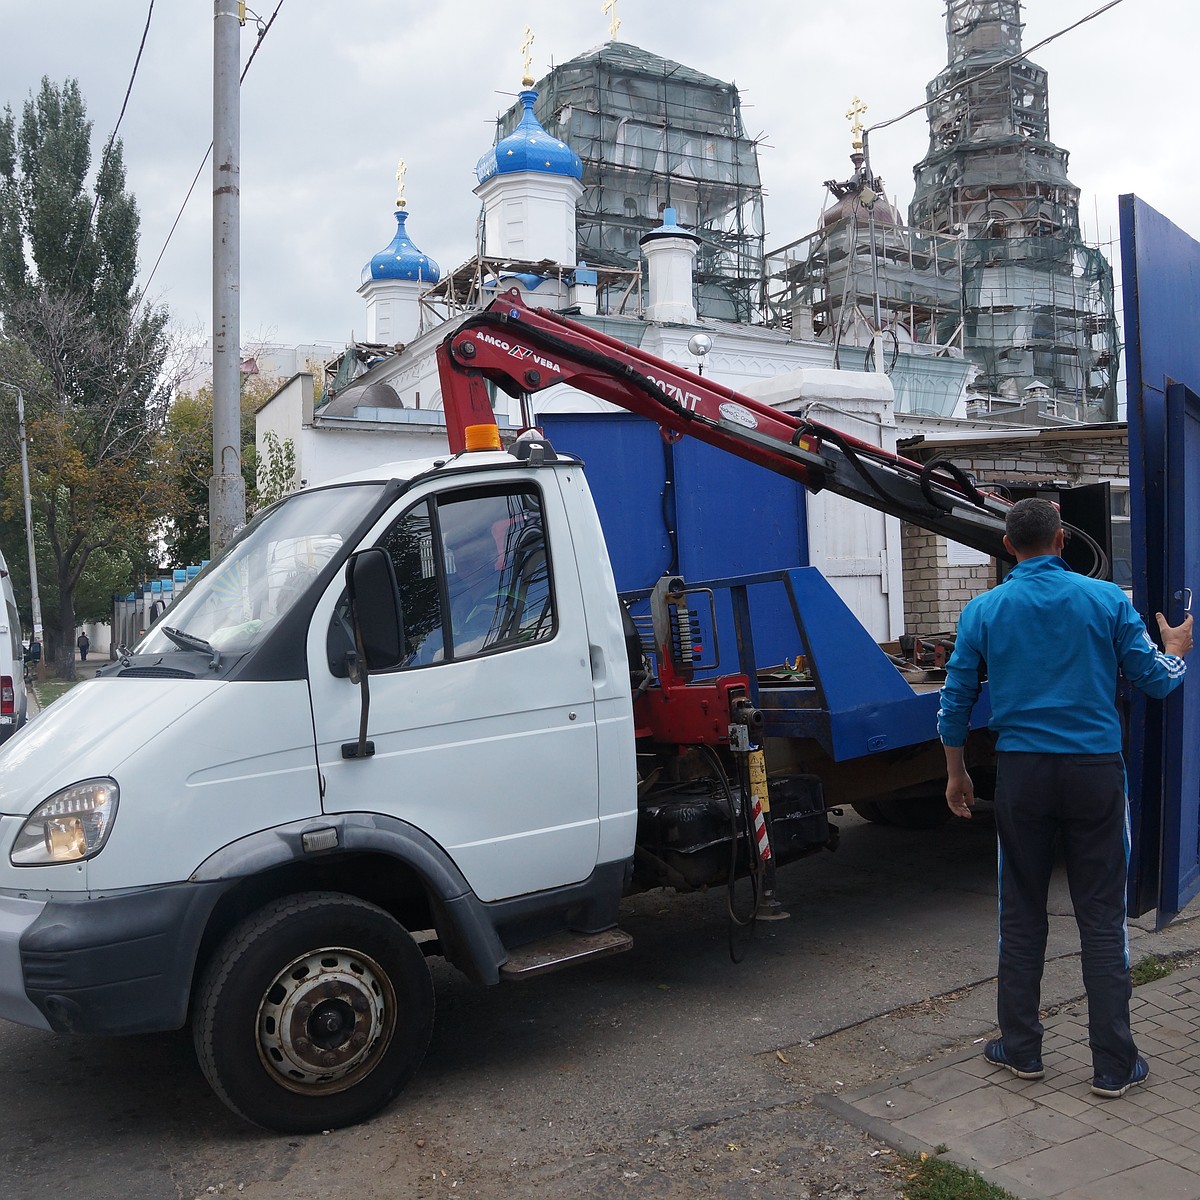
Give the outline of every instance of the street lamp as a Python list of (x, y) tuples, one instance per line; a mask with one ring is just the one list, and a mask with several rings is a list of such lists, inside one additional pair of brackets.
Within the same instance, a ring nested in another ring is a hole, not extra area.
[(31, 513), (31, 502), (22, 389), (17, 385), (7, 381), (0, 380), (0, 385), (14, 390), (17, 394), (18, 416), (18, 424), (21, 458), (24, 510), (28, 549), (33, 629), (33, 636), (41, 641), (43, 631)]
[(703, 376), (703, 364), (704, 358), (710, 351), (713, 345), (711, 337), (703, 333), (696, 333), (688, 340), (687, 347), (690, 353), (698, 359), (698, 374)]

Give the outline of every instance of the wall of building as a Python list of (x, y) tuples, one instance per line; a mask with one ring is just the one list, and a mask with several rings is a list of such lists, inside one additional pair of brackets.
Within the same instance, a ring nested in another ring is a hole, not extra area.
[[(1044, 430), (986, 441), (949, 442), (930, 439), (901, 449), (901, 453), (922, 462), (946, 457), (974, 476), (979, 483), (1077, 486), (1105, 481), (1128, 481), (1128, 445), (1124, 427), (1090, 435), (1080, 429)], [(922, 635), (953, 630), (966, 602), (994, 583), (995, 561), (974, 565), (952, 560), (973, 557), (958, 554), (946, 539), (904, 522), (902, 530), (906, 632)]]

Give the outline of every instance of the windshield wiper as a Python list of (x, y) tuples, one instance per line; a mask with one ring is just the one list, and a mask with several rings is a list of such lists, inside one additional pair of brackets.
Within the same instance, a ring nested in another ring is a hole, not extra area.
[(191, 650), (211, 654), (212, 658), (209, 664), (210, 670), (216, 670), (220, 663), (220, 653), (207, 641), (177, 628), (162, 626), (161, 630), (175, 645), (184, 650)]

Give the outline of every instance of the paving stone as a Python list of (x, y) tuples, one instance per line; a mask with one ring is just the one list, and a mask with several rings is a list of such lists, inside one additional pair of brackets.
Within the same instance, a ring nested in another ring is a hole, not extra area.
[(980, 1088), (961, 1097), (935, 1105), (895, 1122), (898, 1128), (911, 1136), (933, 1145), (951, 1142), (953, 1139), (1034, 1109), (1033, 1103), (1025, 1098), (1001, 1088)]
[(1156, 1115), (1169, 1115), (1179, 1111), (1181, 1106), (1176, 1102), (1158, 1094), (1141, 1088), (1134, 1093), (1127, 1093), (1125, 1100), (1148, 1113)]
[[(897, 1134), (930, 1146), (946, 1143), (953, 1157), (972, 1164), (989, 1180), (1022, 1196), (1054, 1200), (1200, 1200), (1200, 967), (1170, 981), (1144, 985), (1133, 997), (1134, 1031), (1141, 1051), (1151, 1063), (1149, 1083), (1112, 1102), (1094, 1097), (1088, 1091), (1092, 1072), (1083, 1002), (1047, 1018), (1043, 1057), (1048, 1073), (1044, 1081), (1020, 1081), (984, 1061), (981, 1038), (956, 1057), (843, 1098), (860, 1112), (890, 1124)], [(1047, 969), (1066, 970), (1071, 964), (1047, 963)], [(1162, 952), (1158, 941), (1147, 952)]]
[(1141, 1115), (1118, 1112), (1099, 1101), (1087, 1111), (1077, 1115), (1077, 1120), (1097, 1130), (1115, 1135), (1130, 1127), (1131, 1123), (1129, 1119), (1130, 1115)]
[[(997, 1169), (996, 1178), (1001, 1181), (1007, 1176), (1019, 1184), (1024, 1191), (1035, 1190), (1040, 1194), (1057, 1197), (1068, 1190), (1080, 1188), (1152, 1160), (1149, 1154), (1104, 1133), (1096, 1132), (1079, 1139), (1039, 1151), (1019, 1161)], [(1136, 1193), (1125, 1193), (1125, 1200)]]
[(978, 1087), (980, 1083), (979, 1078), (962, 1070), (956, 1066), (950, 1066), (926, 1075), (920, 1075), (908, 1081), (906, 1085), (911, 1090), (936, 1102), (950, 1100)]
[(1171, 1119), (1181, 1125), (1200, 1134), (1200, 1113), (1193, 1108), (1184, 1108), (1170, 1115)]
[(856, 1108), (869, 1115), (883, 1118), (889, 1121), (895, 1122), (914, 1113), (928, 1109), (931, 1105), (930, 1098), (903, 1085), (853, 1101)]
[(1131, 1125), (1128, 1129), (1114, 1135), (1122, 1140), (1143, 1150), (1157, 1157), (1164, 1157), (1167, 1151), (1175, 1150), (1179, 1148), (1177, 1144), (1138, 1125)]
[(1135, 1197), (1151, 1197), (1155, 1200), (1200, 1200), (1200, 1176), (1173, 1163), (1152, 1161), (1058, 1194), (1055, 1200), (1130, 1200)]
[(1087, 1125), (1057, 1113), (1036, 1109), (996, 1123), (975, 1132), (956, 1137), (953, 1150), (966, 1154), (982, 1168), (998, 1167), (1054, 1145), (1061, 1145), (1089, 1135), (1093, 1132)]
[(1078, 1096), (1061, 1090), (1053, 1094), (1043, 1097), (1040, 1101), (1041, 1105), (1067, 1116), (1076, 1116), (1082, 1112), (1089, 1111), (1092, 1107), (1091, 1103)]
[(1187, 1145), (1194, 1132), (1179, 1124), (1169, 1117), (1160, 1116), (1141, 1124), (1141, 1128), (1157, 1134), (1179, 1145)]

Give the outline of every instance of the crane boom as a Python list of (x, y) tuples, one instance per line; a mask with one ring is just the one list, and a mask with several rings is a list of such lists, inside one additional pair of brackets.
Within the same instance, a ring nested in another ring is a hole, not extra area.
[(772, 407), (553, 312), (525, 306), (515, 291), (509, 291), (459, 325), (438, 347), (439, 370), (451, 450), (464, 449), (467, 426), (495, 423), (488, 382), (515, 397), (564, 383), (656, 422), (670, 440), (688, 435), (791, 478), (813, 491), (831, 491), (999, 558), (1011, 559), (1002, 543), (1009, 501), (978, 489), (962, 471), (947, 462), (916, 463), (811, 419)]

